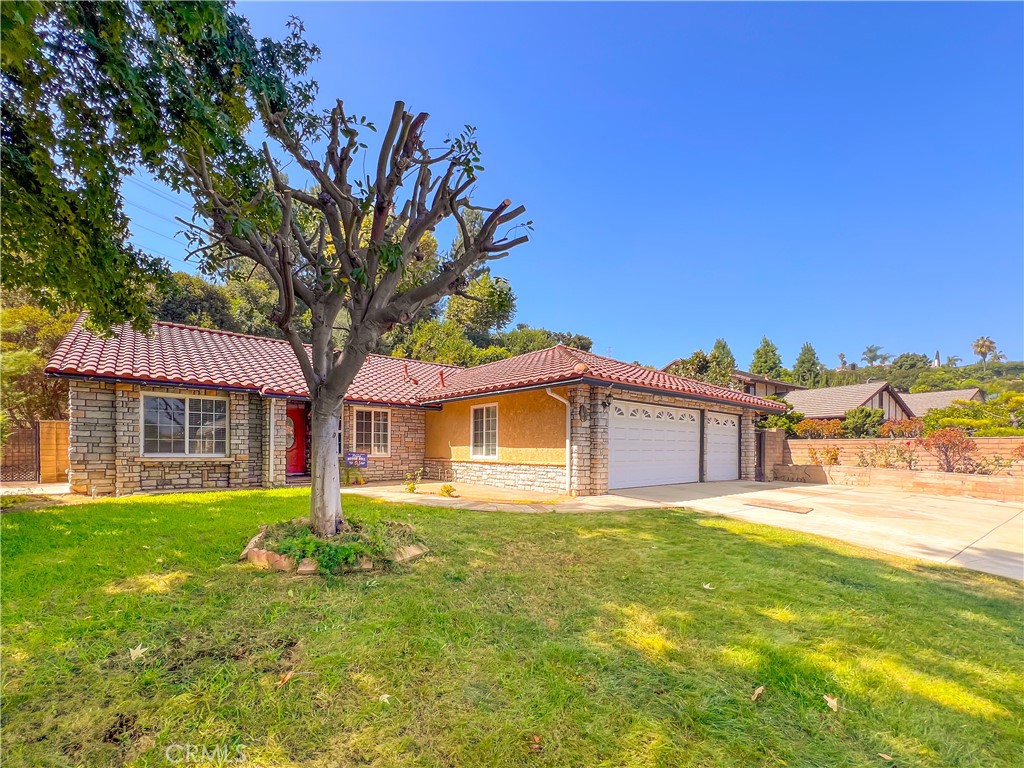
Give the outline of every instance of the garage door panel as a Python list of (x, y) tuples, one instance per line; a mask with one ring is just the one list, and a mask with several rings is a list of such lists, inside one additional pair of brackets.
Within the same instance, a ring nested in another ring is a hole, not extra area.
[(739, 478), (739, 416), (735, 414), (708, 412), (705, 421), (705, 437), (707, 445), (706, 470), (706, 480), (713, 481), (734, 480)]
[(609, 488), (622, 488), (673, 483), (696, 482), (699, 478), (699, 415), (696, 411), (630, 403), (626, 401), (613, 401), (609, 426)]

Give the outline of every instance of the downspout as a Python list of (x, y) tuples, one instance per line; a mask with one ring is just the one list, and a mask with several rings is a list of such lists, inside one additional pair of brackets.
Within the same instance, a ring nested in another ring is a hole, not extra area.
[(546, 387), (545, 392), (551, 397), (563, 403), (566, 407), (565, 430), (565, 469), (566, 473), (565, 484), (565, 489), (567, 493), (571, 493), (571, 405), (568, 400), (554, 393), (550, 387)]
[(275, 399), (270, 397), (269, 404), (269, 448), (268, 487), (274, 487), (274, 466), (275, 418), (274, 409)]

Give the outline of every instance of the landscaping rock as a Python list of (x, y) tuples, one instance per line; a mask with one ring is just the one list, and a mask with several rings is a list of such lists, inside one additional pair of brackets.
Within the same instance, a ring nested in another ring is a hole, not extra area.
[(413, 545), (404, 546), (398, 549), (395, 554), (395, 561), (399, 563), (405, 563), (413, 561), (427, 554), (429, 550), (425, 545), (419, 544), (411, 544)]
[(283, 572), (289, 572), (295, 570), (296, 566), (294, 558), (287, 556), (271, 552), (268, 559), (272, 567), (277, 570)]
[(268, 557), (274, 553), (255, 547), (254, 547), (247, 550), (247, 558), (250, 563), (262, 568), (271, 568), (271, 563)]
[(302, 561), (297, 565), (296, 574), (300, 576), (307, 576), (316, 575), (319, 571), (319, 567), (316, 560), (307, 557), (302, 559)]
[(263, 524), (260, 528), (259, 532), (251, 539), (243, 550), (239, 557), (239, 561), (248, 559), (250, 551), (258, 547), (265, 537), (267, 526)]

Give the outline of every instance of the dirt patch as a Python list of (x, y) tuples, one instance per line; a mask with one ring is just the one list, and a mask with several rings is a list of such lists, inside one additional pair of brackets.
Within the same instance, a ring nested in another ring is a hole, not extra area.
[(142, 736), (142, 731), (138, 726), (138, 717), (129, 713), (117, 713), (113, 722), (105, 732), (102, 739), (104, 743), (116, 744), (128, 748)]

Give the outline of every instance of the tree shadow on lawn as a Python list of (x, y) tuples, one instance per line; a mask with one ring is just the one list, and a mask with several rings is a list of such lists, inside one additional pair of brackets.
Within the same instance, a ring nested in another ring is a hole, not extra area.
[[(883, 556), (864, 558), (856, 547), (821, 545), (818, 538), (722, 518), (683, 515), (673, 524), (703, 528), (703, 535), (690, 537), (715, 553), (711, 560), (695, 558), (689, 548), (667, 545), (688, 588), (660, 596), (649, 590), (631, 604), (606, 602), (588, 639), (602, 652), (634, 655), (679, 680), (700, 680), (688, 706), (692, 720), (680, 723), (721, 744), (743, 732), (746, 744), (764, 748), (745, 757), (815, 764), (828, 753), (833, 764), (877, 764), (879, 752), (898, 755), (902, 765), (1012, 764), (1024, 748), (1019, 690), (1023, 680), (1019, 625), (1022, 588), (1019, 583), (975, 573)], [(831, 713), (821, 696), (827, 693), (840, 698), (840, 712)], [(697, 673), (711, 658), (716, 673), (710, 680)], [(757, 705), (748, 698), (758, 684), (767, 688)], [(687, 617), (684, 629), (677, 626), (680, 614)], [(758, 543), (753, 553), (745, 544)]]
[[(879, 765), (878, 751), (894, 755), (901, 765), (1010, 765), (1021, 747), (1020, 584), (957, 569), (923, 565), (788, 531), (674, 510), (579, 516), (502, 514), (345, 501), (350, 512), (414, 520), (435, 554), (403, 573), (354, 577), (332, 586), (252, 571), (234, 560), (258, 523), (304, 515), (309, 490), (262, 494), (202, 494), (182, 505), (169, 497), (153, 497), (136, 510), (120, 502), (38, 515), (15, 531), (4, 521), (4, 613), (5, 747), (10, 764), (159, 762), (168, 743), (245, 743), (251, 756), (273, 764), (576, 765), (748, 765), (784, 761), (797, 765)], [(96, 541), (114, 542), (124, 555), (116, 565), (93, 571), (86, 556)], [(125, 717), (133, 723), (131, 743), (105, 743), (103, 736)], [(189, 573), (154, 591), (136, 587), (164, 573)], [(830, 711), (821, 696), (839, 696), (840, 711)], [(148, 647), (142, 659), (131, 661), (127, 648)], [(757, 684), (767, 688), (758, 703), (749, 699)], [(543, 739), (540, 754), (529, 746), (533, 734)]]

